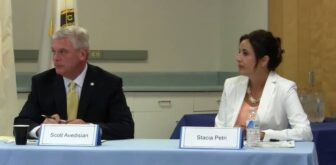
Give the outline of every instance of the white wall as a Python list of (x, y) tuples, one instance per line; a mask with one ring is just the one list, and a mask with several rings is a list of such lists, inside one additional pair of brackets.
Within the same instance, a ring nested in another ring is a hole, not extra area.
[(221, 37), (221, 55), (217, 56), (219, 57), (217, 65), (219, 70), (224, 71), (237, 71), (235, 59), (235, 55), (237, 54), (239, 47), (239, 39), (241, 35), (246, 34), (254, 30), (259, 29), (268, 29), (268, 0), (223, 0), (221, 14), (221, 29), (220, 35)]
[[(97, 64), (111, 71), (130, 71), (130, 72), (141, 71), (235, 71), (234, 55), (238, 46), (238, 39), (241, 34), (247, 33), (257, 28), (267, 28), (267, 0), (152, 0), (78, 0), (79, 20), (79, 24), (89, 30), (91, 39), (91, 49), (130, 50), (148, 50), (149, 54), (148, 61), (142, 62), (123, 62), (103, 63)], [(15, 49), (39, 49), (44, 14), (45, 0), (32, 0), (28, 1), (16, 0), (12, 0), (13, 12), (14, 44)], [(37, 71), (36, 64), (28, 64), (16, 64), (17, 71)]]

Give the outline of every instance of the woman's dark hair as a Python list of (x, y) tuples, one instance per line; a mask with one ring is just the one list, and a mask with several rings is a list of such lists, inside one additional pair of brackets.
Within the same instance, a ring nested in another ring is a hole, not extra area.
[(257, 31), (252, 31), (251, 33), (243, 35), (240, 38), (240, 43), (244, 40), (249, 40), (254, 50), (258, 65), (259, 59), (260, 59), (266, 55), (270, 56), (269, 57), (269, 60), (267, 68), (270, 70), (275, 70), (282, 60), (283, 49), (281, 47), (281, 39), (278, 37), (274, 37), (272, 33), (264, 30), (255, 30)]

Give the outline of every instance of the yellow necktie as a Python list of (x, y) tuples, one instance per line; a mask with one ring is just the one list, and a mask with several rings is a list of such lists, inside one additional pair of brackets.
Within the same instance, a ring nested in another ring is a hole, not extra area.
[(68, 84), (67, 101), (67, 110), (68, 120), (76, 119), (77, 118), (78, 102), (78, 97), (76, 91), (76, 83), (73, 81), (72, 81)]

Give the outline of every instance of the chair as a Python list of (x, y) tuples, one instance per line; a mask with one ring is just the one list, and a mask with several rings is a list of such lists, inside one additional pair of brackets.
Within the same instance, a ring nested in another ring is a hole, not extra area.
[(180, 133), (181, 127), (186, 126), (197, 126), (212, 127), (214, 126), (214, 122), (216, 114), (214, 113), (210, 114), (187, 114), (182, 117), (175, 128), (172, 134), (171, 135), (170, 139), (179, 139), (180, 137)]

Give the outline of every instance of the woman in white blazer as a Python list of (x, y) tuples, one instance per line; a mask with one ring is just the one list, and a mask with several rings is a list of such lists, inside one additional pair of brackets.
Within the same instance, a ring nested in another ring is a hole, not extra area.
[(283, 50), (281, 48), (281, 43), (280, 38), (272, 36), (272, 33), (264, 30), (257, 30), (240, 37), (239, 52), (236, 58), (238, 65), (240, 76), (227, 79), (224, 84), (224, 88), (221, 100), (219, 111), (215, 119), (215, 127), (243, 127), (245, 130), (248, 111), (249, 107), (257, 107), (257, 114), (260, 121), (261, 133), (261, 140), (268, 141), (271, 139), (286, 140), (299, 140), (312, 141), (312, 134), (309, 121), (306, 114), (303, 109), (298, 97), (296, 84), (292, 81), (285, 79), (274, 72), (277, 66), (281, 63)]

